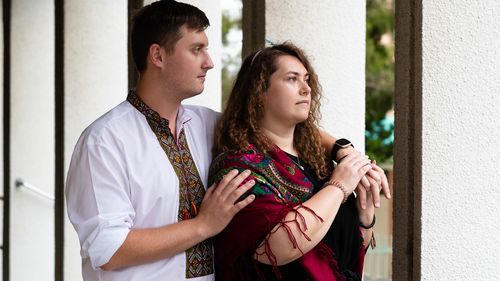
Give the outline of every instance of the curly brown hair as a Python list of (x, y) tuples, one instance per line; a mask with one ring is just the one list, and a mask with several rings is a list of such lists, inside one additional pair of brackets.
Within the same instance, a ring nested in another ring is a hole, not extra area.
[(303, 64), (309, 75), (309, 86), (311, 90), (311, 99), (310, 114), (306, 120), (296, 125), (294, 133), (294, 145), (298, 152), (300, 158), (310, 165), (320, 179), (326, 178), (328, 172), (324, 150), (321, 144), (318, 123), (320, 116), (321, 87), (316, 74), (304, 52), (296, 46), (290, 43), (282, 43), (256, 51), (246, 57), (237, 76), (225, 109), (217, 125), (213, 150), (213, 154), (217, 155), (228, 150), (247, 150), (251, 144), (261, 151), (265, 152), (273, 147), (259, 126), (259, 121), (263, 116), (263, 93), (269, 88), (271, 76), (278, 68), (277, 60), (280, 56), (289, 55), (295, 57)]

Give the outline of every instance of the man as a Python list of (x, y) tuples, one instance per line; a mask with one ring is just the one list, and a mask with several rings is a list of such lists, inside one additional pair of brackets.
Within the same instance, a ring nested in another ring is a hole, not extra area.
[[(208, 168), (212, 159), (211, 151), (214, 129), (218, 113), (202, 107), (180, 105), (183, 100), (201, 93), (204, 88), (205, 74), (214, 66), (207, 51), (208, 40), (204, 30), (210, 24), (205, 14), (194, 6), (169, 0), (161, 0), (145, 7), (134, 17), (131, 41), (134, 60), (140, 75), (136, 90), (131, 90), (126, 100), (98, 119), (83, 132), (75, 148), (68, 173), (66, 190), (68, 215), (79, 236), (84, 280), (214, 280), (212, 245), (209, 238), (220, 232), (237, 212), (252, 202), (253, 196), (238, 202), (241, 195), (253, 186), (254, 181), (244, 181), (249, 173), (233, 171), (214, 188), (206, 189)], [(334, 139), (325, 137), (326, 146), (332, 147)], [(377, 178), (377, 188), (381, 181)]]
[(204, 30), (209, 24), (205, 14), (193, 6), (172, 1), (160, 1), (143, 8), (135, 17), (132, 33), (132, 48), (135, 62), (140, 73), (137, 90), (129, 92), (128, 99), (97, 120), (84, 131), (75, 148), (68, 174), (66, 192), (69, 217), (78, 234), (81, 245), (84, 280), (186, 280), (213, 280), (212, 244), (208, 239), (222, 230), (238, 210), (249, 204), (253, 198), (248, 198), (235, 204), (238, 198), (254, 184), (250, 181), (238, 188), (248, 174), (234, 172), (205, 194), (209, 166), (212, 159), (210, 152), (217, 113), (205, 108), (181, 105), (181, 101), (203, 92), (206, 72), (214, 66), (207, 52), (208, 40)]

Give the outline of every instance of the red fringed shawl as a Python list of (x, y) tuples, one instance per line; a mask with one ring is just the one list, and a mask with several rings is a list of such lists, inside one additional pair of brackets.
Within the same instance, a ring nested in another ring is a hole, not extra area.
[[(273, 280), (289, 279), (292, 275), (294, 280), (345, 280), (344, 276), (339, 273), (337, 262), (333, 251), (322, 242), (298, 259), (284, 266), (276, 266), (276, 260), (268, 244), (268, 238), (275, 225), (288, 229), (288, 224), (296, 223), (300, 229), (305, 230), (307, 225), (300, 213), (295, 210), (315, 212), (300, 204), (312, 196), (314, 187), (312, 183), (287, 155), (279, 147), (265, 154), (252, 148), (245, 152), (229, 151), (221, 154), (214, 160), (210, 169), (210, 185), (214, 182), (218, 182), (222, 177), (233, 169), (237, 169), (241, 172), (248, 168), (252, 173), (246, 180), (254, 179), (256, 183), (252, 189), (243, 196), (254, 194), (257, 199), (238, 213), (224, 230), (214, 238), (215, 264), (216, 280), (266, 280), (266, 276), (273, 275)], [(267, 256), (269, 260), (274, 263), (272, 267), (262, 264), (252, 258), (258, 247), (263, 240), (266, 246), (264, 252), (258, 254)], [(356, 271), (361, 276), (364, 254), (364, 250), (360, 244), (360, 259)], [(295, 219), (291, 221), (283, 221), (286, 215), (292, 211), (296, 213)], [(288, 231), (292, 247), (297, 247), (293, 234)]]

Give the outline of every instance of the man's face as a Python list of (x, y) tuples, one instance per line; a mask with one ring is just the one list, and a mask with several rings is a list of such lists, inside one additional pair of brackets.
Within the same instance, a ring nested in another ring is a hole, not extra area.
[(169, 87), (168, 91), (173, 93), (182, 100), (199, 94), (203, 91), (206, 73), (209, 69), (213, 68), (213, 63), (208, 53), (207, 47), (208, 45), (208, 39), (204, 31), (189, 29), (185, 26), (180, 27), (181, 37), (177, 42), (172, 53), (166, 55), (164, 62), (164, 76), (167, 87)]

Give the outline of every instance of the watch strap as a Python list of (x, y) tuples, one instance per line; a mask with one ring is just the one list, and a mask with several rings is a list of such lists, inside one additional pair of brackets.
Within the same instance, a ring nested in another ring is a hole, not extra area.
[[(338, 139), (334, 144), (332, 148), (331, 155), (332, 160), (336, 162), (337, 162), (337, 156), (339, 150), (346, 147), (350, 146), (354, 148), (353, 144), (348, 140), (344, 138), (340, 138), (342, 139)], [(339, 163), (340, 161), (340, 160), (338, 161)]]

